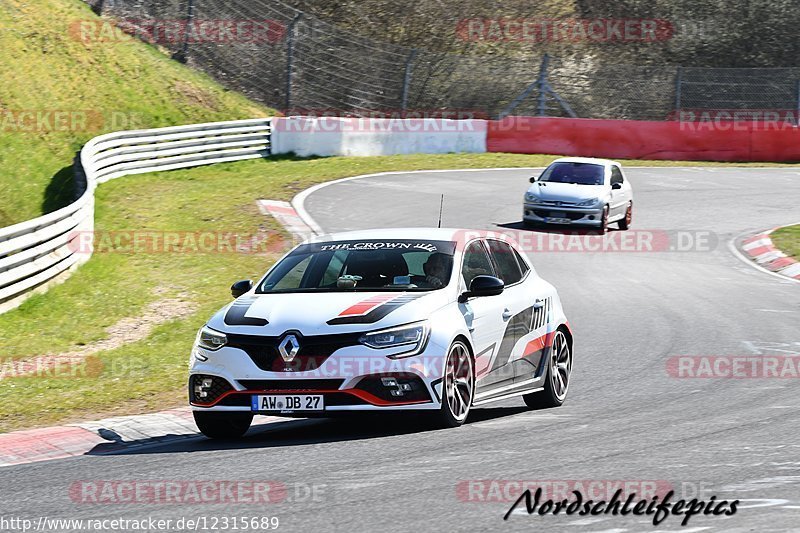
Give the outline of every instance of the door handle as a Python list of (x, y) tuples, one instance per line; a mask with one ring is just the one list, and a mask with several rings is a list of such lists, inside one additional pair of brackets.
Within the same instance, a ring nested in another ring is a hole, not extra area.
[(533, 305), (533, 309), (536, 310), (540, 309), (544, 307), (545, 301), (544, 299), (536, 299)]
[(503, 320), (507, 320), (514, 316), (514, 313), (513, 313), (507, 308), (503, 310), (502, 316)]

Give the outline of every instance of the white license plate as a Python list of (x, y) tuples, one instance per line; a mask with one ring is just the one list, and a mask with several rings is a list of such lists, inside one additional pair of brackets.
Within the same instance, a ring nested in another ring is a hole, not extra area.
[(251, 411), (278, 411), (283, 412), (306, 411), (320, 411), (324, 410), (324, 397), (321, 395), (252, 395)]
[(553, 217), (549, 217), (545, 220), (548, 222), (558, 224), (570, 224), (571, 220), (568, 218)]

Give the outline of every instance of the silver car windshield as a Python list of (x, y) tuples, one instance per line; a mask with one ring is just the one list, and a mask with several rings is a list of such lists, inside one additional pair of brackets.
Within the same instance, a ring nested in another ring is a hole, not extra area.
[(550, 165), (543, 173), (539, 179), (542, 182), (571, 183), (586, 185), (602, 185), (604, 181), (605, 166), (591, 163), (565, 162), (558, 162)]
[(362, 240), (315, 243), (300, 246), (278, 263), (270, 272), (257, 289), (257, 293), (374, 291), (431, 291), (447, 286), (451, 278), (455, 243), (443, 241), (401, 240)]

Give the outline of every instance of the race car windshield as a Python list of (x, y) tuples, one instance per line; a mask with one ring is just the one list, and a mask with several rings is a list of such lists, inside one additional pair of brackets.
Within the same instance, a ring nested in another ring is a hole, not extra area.
[(539, 179), (542, 182), (571, 183), (586, 185), (602, 185), (604, 180), (604, 167), (600, 165), (588, 163), (561, 162), (552, 164), (545, 170)]
[(362, 240), (358, 241), (343, 241), (306, 244), (299, 247), (274, 266), (257, 290), (258, 293), (314, 292), (379, 291), (430, 291), (445, 287), (451, 280), (455, 243), (446, 241), (400, 240)]

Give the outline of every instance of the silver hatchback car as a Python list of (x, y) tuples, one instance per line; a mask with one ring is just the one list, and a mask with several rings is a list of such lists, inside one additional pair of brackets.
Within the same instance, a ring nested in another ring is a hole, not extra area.
[(620, 229), (627, 230), (632, 221), (633, 197), (631, 185), (625, 177), (620, 164), (615, 161), (601, 159), (572, 157), (557, 159), (546, 168), (539, 177), (532, 177), (530, 186), (524, 197), (523, 219), (524, 225), (549, 224), (582, 225), (596, 227), (601, 233), (605, 233), (610, 223), (617, 223)]

